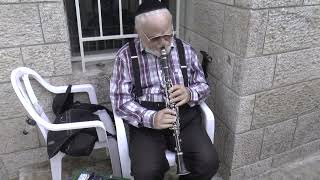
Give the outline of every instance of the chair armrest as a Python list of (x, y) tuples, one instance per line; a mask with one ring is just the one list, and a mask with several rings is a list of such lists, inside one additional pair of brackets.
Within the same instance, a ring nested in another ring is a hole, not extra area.
[[(79, 85), (72, 85), (71, 92), (71, 93), (75, 93), (84, 92), (88, 93), (90, 102), (92, 104), (98, 104), (96, 95), (94, 87), (90, 84), (81, 84)], [(49, 91), (55, 94), (58, 94), (65, 93), (68, 87), (69, 86), (54, 86), (48, 83), (38, 75), (34, 75), (34, 76), (42, 86), (46, 88)], [(23, 76), (23, 80), (25, 84), (27, 92), (30, 97), (33, 104), (37, 102), (37, 99), (33, 91), (30, 83), (29, 76), (28, 74), (24, 75)]]
[(116, 128), (117, 140), (119, 152), (120, 159), (122, 172), (123, 177), (131, 178), (130, 177), (132, 176), (130, 175), (131, 169), (131, 164), (129, 154), (128, 146), (128, 142), (125, 129), (124, 123), (122, 119), (114, 112), (114, 116)]
[(215, 121), (214, 116), (212, 112), (205, 102), (201, 102), (200, 105), (202, 112), (202, 116), (204, 123), (206, 131), (209, 137), (212, 142), (213, 143), (214, 143), (214, 139), (215, 125)]
[(101, 121), (87, 121), (85, 122), (77, 122), (71, 123), (55, 124), (47, 123), (46, 128), (51, 131), (55, 131), (72, 130), (76, 129), (93, 128), (100, 128), (104, 130), (106, 129)]

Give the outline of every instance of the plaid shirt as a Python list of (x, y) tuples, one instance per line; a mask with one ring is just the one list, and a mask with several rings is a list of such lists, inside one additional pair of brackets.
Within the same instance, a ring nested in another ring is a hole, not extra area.
[[(127, 42), (117, 53), (114, 65), (113, 74), (110, 83), (110, 96), (112, 104), (116, 114), (132, 125), (137, 127), (141, 126), (153, 128), (153, 119), (156, 111), (146, 109), (137, 102), (133, 92), (134, 82), (134, 78), (130, 54), (130, 49)], [(161, 66), (159, 62), (159, 58), (151, 54), (145, 52), (141, 44), (140, 40), (136, 38), (135, 40), (135, 46), (137, 50), (137, 55), (139, 60), (140, 74), (142, 93), (143, 95), (137, 100), (141, 101), (164, 102), (165, 93), (164, 90), (164, 82), (163, 82)], [(195, 50), (187, 43), (183, 42), (186, 57), (186, 61), (188, 78), (188, 89), (190, 90), (191, 98), (188, 105), (193, 106), (197, 104), (206, 98), (210, 92), (209, 87), (204, 77), (204, 74), (197, 57)], [(169, 65), (170, 69), (174, 69), (170, 72), (171, 79), (173, 84), (182, 84), (184, 83), (179, 61), (177, 48), (175, 41), (173, 41), (170, 54), (168, 58), (169, 60)]]

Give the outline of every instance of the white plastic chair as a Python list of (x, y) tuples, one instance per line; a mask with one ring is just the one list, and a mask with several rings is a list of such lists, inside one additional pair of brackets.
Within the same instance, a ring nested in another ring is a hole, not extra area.
[[(37, 73), (31, 69), (24, 67), (20, 67), (12, 71), (11, 76), (11, 82), (15, 92), (24, 107), (31, 117), (31, 118), (35, 120), (46, 142), (47, 142), (47, 135), (48, 131), (59, 131), (76, 129), (91, 128), (96, 128), (98, 136), (98, 140), (95, 144), (94, 149), (102, 148), (106, 148), (110, 155), (113, 173), (113, 175), (117, 176), (121, 176), (120, 162), (117, 143), (115, 139), (107, 137), (106, 130), (111, 133), (115, 135), (115, 130), (113, 124), (110, 117), (106, 111), (102, 110), (96, 112), (96, 113), (102, 121), (93, 121), (72, 123), (58, 124), (52, 124), (53, 121), (50, 121), (38, 101), (31, 86), (29, 78), (32, 77), (36, 80), (45, 88), (49, 91), (55, 94), (64, 93), (66, 92), (67, 86), (53, 86), (48, 83)], [(55, 156), (50, 159), (51, 171), (53, 180), (61, 180), (62, 164), (62, 159), (66, 154), (59, 152)], [(93, 104), (98, 104), (97, 99), (95, 91), (93, 86), (89, 84), (83, 84), (81, 85), (73, 85), (71, 91), (73, 93), (83, 92), (88, 93), (90, 102)]]
[[(125, 128), (123, 120), (117, 115), (116, 114), (114, 110), (114, 115), (116, 127), (117, 139), (119, 151), (121, 165), (121, 169), (123, 177), (132, 179), (134, 178), (130, 175), (131, 169), (131, 163), (129, 155), (128, 144)], [(205, 128), (207, 133), (210, 138), (211, 142), (214, 143), (214, 142), (215, 120), (212, 112), (205, 102), (201, 102), (200, 105), (202, 112), (202, 116)], [(166, 151), (166, 157), (170, 166), (174, 166), (176, 165), (175, 160), (175, 153), (171, 151), (167, 150)]]

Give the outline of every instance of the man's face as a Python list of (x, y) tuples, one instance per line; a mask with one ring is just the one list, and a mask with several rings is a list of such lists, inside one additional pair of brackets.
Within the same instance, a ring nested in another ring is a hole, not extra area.
[(164, 48), (169, 49), (170, 47), (173, 36), (173, 34), (172, 21), (170, 17), (165, 15), (160, 16), (158, 15), (154, 15), (156, 16), (151, 16), (147, 17), (147, 21), (146, 22), (143, 26), (140, 33), (140, 37), (145, 48), (149, 49), (157, 53), (158, 54), (160, 54), (161, 48), (166, 47)]

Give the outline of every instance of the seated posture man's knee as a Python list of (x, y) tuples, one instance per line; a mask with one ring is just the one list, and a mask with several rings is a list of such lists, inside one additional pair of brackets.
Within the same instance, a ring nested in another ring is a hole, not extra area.
[(130, 125), (129, 128), (130, 141), (129, 142), (129, 153), (131, 160), (131, 173), (135, 180), (145, 180), (149, 179), (156, 180), (162, 180), (165, 172), (169, 169), (169, 165), (165, 156), (165, 152), (166, 148), (164, 144), (165, 144), (165, 139), (160, 130), (156, 130), (147, 128), (137, 128)]
[(186, 180), (200, 179), (203, 180), (209, 180), (215, 175), (217, 171), (219, 166), (219, 162), (217, 153), (201, 122), (201, 117), (199, 117), (194, 119), (189, 125), (182, 130), (182, 139), (184, 150), (184, 156), (186, 167), (192, 172), (188, 175), (181, 177), (181, 179)]
[[(211, 150), (201, 152), (195, 156), (197, 160), (199, 162), (194, 164), (199, 164), (192, 167), (195, 175), (199, 175), (199, 179), (198, 177), (197, 179), (207, 180), (206, 179), (210, 180), (216, 173), (219, 167), (219, 162), (217, 154), (214, 148), (210, 149)], [(192, 178), (195, 179), (197, 178)]]

